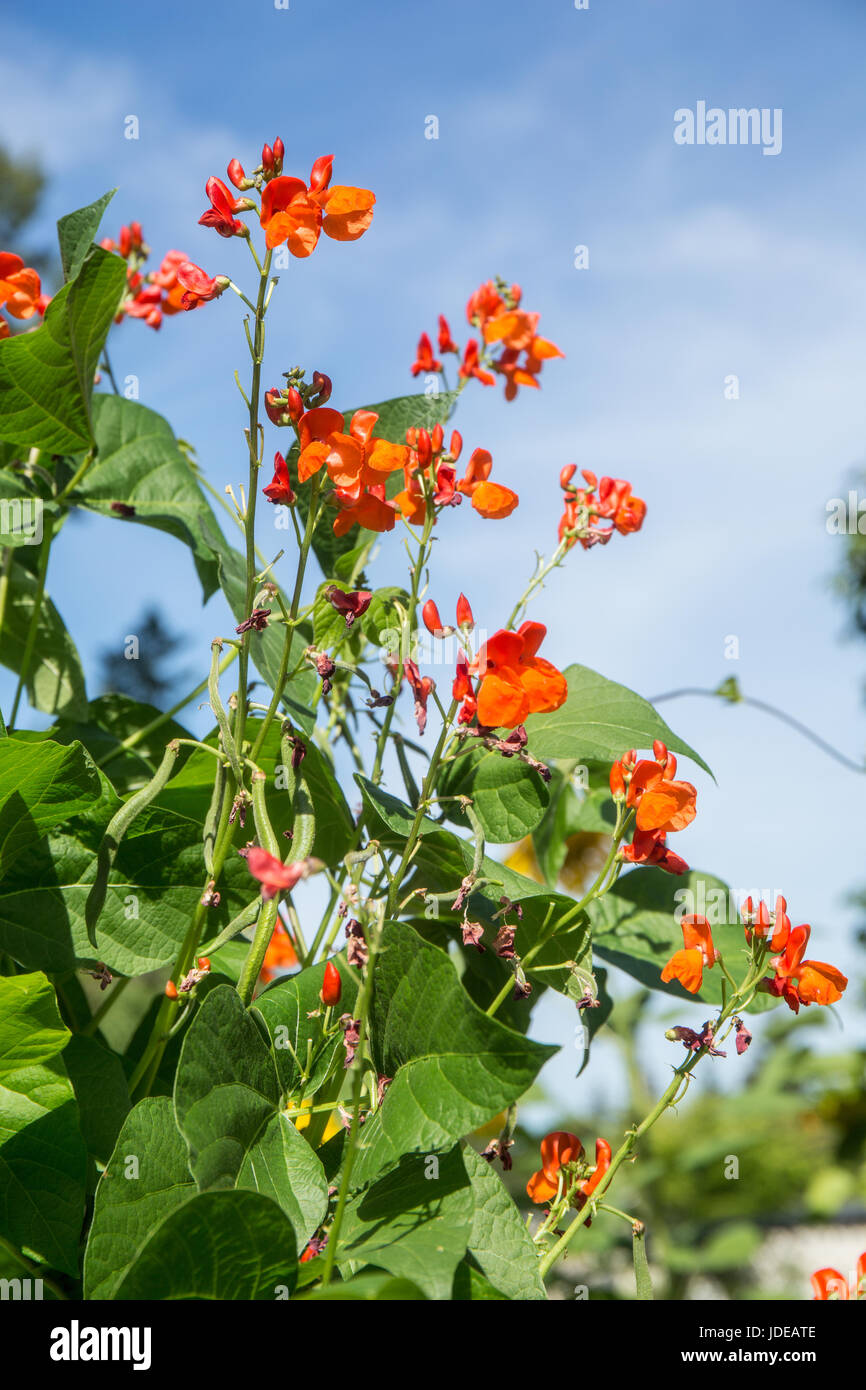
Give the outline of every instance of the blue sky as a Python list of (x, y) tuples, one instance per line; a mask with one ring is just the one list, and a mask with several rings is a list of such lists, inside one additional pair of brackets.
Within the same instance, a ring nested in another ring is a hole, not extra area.
[[(71, 6), (46, 0), (33, 27), (15, 20), (0, 60), (0, 138), (18, 152), (37, 149), (51, 177), (43, 218), (46, 240), (55, 217), (118, 185), (105, 230), (138, 217), (156, 254), (177, 246), (211, 271), (246, 274), (244, 249), (197, 225), (207, 178), (235, 155), (254, 166), (263, 140), (283, 135), (288, 171), (306, 174), (316, 155), (335, 152), (335, 180), (374, 188), (378, 201), (372, 230), (353, 247), (328, 242), (283, 275), (272, 314), (265, 379), (298, 362), (329, 372), (341, 408), (410, 391), (414, 343), (443, 310), (464, 337), (463, 304), (476, 284), (497, 272), (524, 285), (525, 301), (568, 356), (545, 367), (543, 389), (506, 406), (498, 390), (467, 390), (458, 421), (467, 443), (491, 448), (497, 477), (521, 492), (521, 508), (505, 523), (484, 523), (465, 506), (442, 525), (431, 585), (444, 613), (464, 588), (485, 627), (501, 624), (531, 568), (533, 549), (550, 550), (558, 514), (558, 470), (569, 461), (630, 479), (649, 507), (642, 533), (570, 558), (533, 609), (550, 627), (545, 652), (561, 666), (575, 659), (648, 695), (683, 685), (711, 686), (734, 674), (748, 693), (782, 706), (859, 759), (866, 739), (863, 647), (842, 642), (845, 615), (830, 587), (843, 542), (825, 529), (826, 502), (844, 493), (863, 458), (863, 379), (866, 366), (862, 74), (866, 13), (858, 3), (617, 3), (442, 1), (435, 6), (344, 0), (236, 3)], [(717, 786), (698, 773), (699, 816), (680, 846), (688, 859), (739, 886), (783, 888), (796, 921), (811, 920), (823, 954), (857, 973), (846, 894), (862, 879), (862, 781), (753, 711), (685, 699), (662, 710), (716, 770)], [(62, 533), (48, 582), (90, 668), (106, 641), (120, 641), (147, 600), (155, 597), (190, 639), (190, 660), (204, 667), (210, 638), (226, 624), (217, 599), (201, 614), (193, 569), (181, 547), (153, 532), (89, 519)], [(156, 333), (130, 322), (115, 335), (115, 370), (139, 375), (142, 398), (194, 444), (215, 487), (245, 478), (242, 408), (230, 378), (246, 361), (236, 301), (229, 297)], [(752, 146), (677, 146), (673, 112), (703, 100), (708, 106), (782, 108), (784, 145), (775, 158)], [(383, 553), (382, 578), (399, 575), (395, 546)], [(140, 140), (124, 140), (124, 117), (139, 117)], [(589, 270), (574, 269), (575, 245), (589, 246)], [(426, 116), (439, 117), (439, 140), (424, 139)], [(724, 399), (728, 375), (739, 377), (740, 399)], [(737, 636), (740, 659), (725, 660), (725, 640)]]

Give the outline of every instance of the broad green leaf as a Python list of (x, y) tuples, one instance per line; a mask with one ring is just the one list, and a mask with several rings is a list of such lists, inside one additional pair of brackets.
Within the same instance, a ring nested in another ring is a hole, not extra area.
[[(109, 880), (104, 907), (97, 922), (95, 950), (88, 937), (84, 909), (96, 875), (96, 852), (108, 817), (117, 806), (107, 806), (105, 818), (80, 820), (73, 830), (52, 832), (38, 844), (30, 844), (18, 855), (11, 873), (4, 880), (0, 897), (0, 946), (26, 967), (60, 973), (103, 960), (114, 973), (133, 977), (165, 966), (175, 961), (204, 883), (200, 825), (153, 805), (136, 818), (122, 842)], [(228, 858), (220, 883), (221, 902), (209, 910), (207, 932), (214, 937), (249, 900), (250, 877), (244, 861), (237, 855)]]
[(57, 224), (58, 238), (64, 278), (67, 282), (75, 278), (93, 247), (94, 240), (106, 208), (116, 192), (114, 188), (91, 204), (61, 217)]
[(127, 1116), (110, 1160), (96, 1190), (93, 1218), (84, 1259), (84, 1290), (86, 1299), (110, 1299), (155, 1230), (168, 1215), (193, 1197), (196, 1189), (188, 1169), (187, 1148), (175, 1122), (172, 1102), (167, 1096), (141, 1100)]
[(55, 1057), (46, 1063), (6, 1071), (0, 1079), (0, 1235), (17, 1247), (32, 1251), (50, 1266), (72, 1275), (77, 1275), (79, 1241), (85, 1210), (86, 1151), (79, 1127), (78, 1106), (61, 1058)]
[(188, 1145), (190, 1169), (200, 1191), (230, 1187), (253, 1189), (273, 1198), (289, 1217), (301, 1247), (323, 1220), (327, 1207), (327, 1183), (320, 1160), (281, 1111), (282, 1096), (272, 1055), (253, 1015), (245, 1009), (236, 991), (225, 985), (212, 990), (201, 1005), (185, 1039), (176, 1076), (174, 1100), (176, 1119)]
[(116, 1300), (150, 1300), (207, 1299), (226, 1301), (268, 1301), (291, 1295), (298, 1272), (295, 1239), (291, 1225), (278, 1206), (259, 1193), (233, 1190), (200, 1193), (163, 1219), (113, 1294)]
[(41, 972), (21, 975), (0, 977), (0, 1080), (8, 1073), (48, 1062), (64, 1049), (70, 1037), (69, 1031), (61, 1019), (54, 990), (47, 978)]
[[(331, 1070), (335, 1055), (344, 1053), (342, 1034), (338, 1033), (330, 1043), (322, 1042), (319, 1012), (321, 1008), (320, 993), (323, 983), (325, 962), (321, 962), (290, 977), (275, 982), (255, 998), (255, 1009), (260, 1015), (270, 1036), (280, 1087), (287, 1096), (300, 1087), (302, 1077), (297, 1058), (304, 1067), (309, 1051), (311, 1066), (303, 1087), (305, 1097), (310, 1098), (319, 1091)], [(341, 968), (342, 987), (340, 1009), (345, 1012), (354, 1009), (357, 988), (347, 969)], [(340, 969), (341, 960), (335, 962)]]
[[(415, 819), (415, 811), (399, 799), (359, 773), (354, 773), (354, 779), (361, 791), (365, 805), (372, 812), (371, 831), (373, 837), (387, 843), (395, 837), (398, 842), (405, 840), (410, 833)], [(422, 837), (440, 830), (440, 826), (428, 816), (424, 816), (420, 823), (418, 833)], [(381, 830), (383, 824), (392, 834), (391, 838), (383, 834)]]
[(455, 1269), (465, 1253), (473, 1214), (473, 1193), (457, 1146), (448, 1152), (440, 1154), (430, 1152), (406, 1154), (389, 1173), (351, 1198), (346, 1208), (339, 1250), (343, 1263), (370, 1263), (385, 1269), (394, 1276), (410, 1280), (430, 1299), (450, 1299)]
[(26, 845), (49, 829), (85, 809), (100, 796), (101, 789), (98, 774), (80, 744), (65, 746), (52, 742), (30, 743), (13, 737), (4, 739), (0, 745), (0, 878), (10, 870), (16, 856)]
[(530, 752), (541, 760), (566, 760), (582, 763), (592, 760), (611, 762), (633, 747), (639, 750), (650, 749), (655, 738), (664, 741), (670, 750), (690, 758), (712, 776), (711, 770), (695, 751), (673, 733), (647, 700), (625, 687), (579, 665), (571, 665), (564, 673), (568, 683), (568, 696), (564, 704), (555, 712), (531, 715), (525, 720)]
[(463, 1161), (471, 1183), (475, 1202), (468, 1250), (495, 1288), (509, 1299), (525, 1301), (546, 1299), (546, 1292), (539, 1273), (538, 1249), (531, 1239), (517, 1207), (490, 1164), (466, 1144), (463, 1149)]
[(63, 1059), (78, 1103), (81, 1131), (89, 1153), (100, 1162), (107, 1162), (112, 1153), (122, 1126), (130, 1108), (130, 1099), (126, 1078), (120, 1058), (95, 1038), (78, 1034), (71, 1037), (63, 1053)]
[[(169, 423), (160, 415), (137, 402), (117, 395), (100, 395), (93, 401), (93, 430), (99, 454), (74, 494), (77, 504), (111, 518), (116, 525), (141, 524), (164, 531), (185, 543), (193, 553), (205, 600), (218, 588), (217, 557), (212, 541), (219, 528), (187, 458), (179, 446)], [(119, 516), (111, 507), (116, 501), (134, 507), (134, 517)]]
[[(533, 830), (543, 817), (549, 801), (549, 792), (541, 776), (517, 758), (505, 758), (500, 753), (480, 748), (468, 748), (448, 770), (448, 776), (439, 783), (443, 795), (466, 795), (472, 798), (473, 807), (488, 842), (498, 844), (515, 842)], [(469, 823), (465, 815), (449, 807), (449, 819), (465, 827)]]
[(75, 453), (89, 449), (92, 442), (90, 407), (94, 376), (102, 347), (126, 284), (126, 265), (120, 257), (95, 247), (72, 282), (66, 283), (49, 304), (42, 326), (0, 342), (0, 396), (4, 400), (0, 432), (3, 438), (22, 447), (37, 447), (48, 453)]
[(442, 1150), (492, 1118), (527, 1091), (542, 1065), (557, 1050), (528, 1040), (482, 1012), (463, 990), (451, 958), (437, 947), (426, 944), (410, 926), (391, 921), (384, 927), (383, 948), (376, 962), (371, 1020), (373, 1057), (378, 1075), (392, 1078), (382, 1105), (364, 1127), (364, 1147), (356, 1164), (356, 1180), (363, 1184), (404, 1155)]
[(456, 1268), (451, 1297), (453, 1301), (509, 1301), (506, 1296), (493, 1286), (489, 1279), (467, 1260), (463, 1260)]
[[(87, 704), (84, 676), (78, 653), (56, 608), (47, 594), (42, 595), (35, 642), (32, 649), (26, 682), (27, 694), (32, 707), (47, 713), (78, 719), (86, 712)], [(37, 579), (15, 559), (11, 565), (6, 607), (0, 640), (0, 661), (17, 675), (20, 671), (37, 595)]]
[(367, 1270), (347, 1281), (334, 1281), (326, 1287), (320, 1286), (296, 1295), (296, 1301), (310, 1302), (329, 1301), (424, 1301), (425, 1297), (417, 1285), (406, 1279), (395, 1278), (383, 1271)]
[(43, 735), (63, 745), (79, 741), (98, 764), (103, 763), (112, 785), (122, 797), (139, 788), (153, 776), (163, 756), (167, 742), (175, 738), (192, 738), (190, 732), (175, 720), (167, 719), (128, 750), (120, 747), (126, 738), (143, 730), (162, 715), (159, 708), (114, 691), (90, 701), (82, 722), (62, 719)]
[[(743, 924), (729, 921), (731, 891), (718, 878), (693, 870), (682, 876), (672, 876), (657, 868), (636, 868), (623, 875), (610, 891), (587, 908), (592, 926), (593, 951), (604, 960), (622, 969), (649, 988), (661, 990), (681, 1000), (717, 1004), (721, 1002), (722, 971), (717, 967), (704, 970), (702, 987), (696, 995), (689, 994), (678, 982), (661, 983), (660, 974), (667, 961), (683, 944), (682, 932), (674, 913), (695, 912), (710, 919), (714, 943), (737, 980), (745, 971)], [(759, 992), (748, 1007), (755, 1012), (775, 1007), (780, 1000)]]
[(56, 505), (35, 493), (28, 481), (10, 468), (6, 467), (0, 471), (0, 547), (39, 547), (49, 517), (57, 518), (60, 510)]

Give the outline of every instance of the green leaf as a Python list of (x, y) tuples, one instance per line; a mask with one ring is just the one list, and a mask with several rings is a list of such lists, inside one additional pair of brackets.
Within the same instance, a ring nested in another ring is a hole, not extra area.
[[(40, 843), (26, 847), (17, 857), (11, 873), (4, 879), (0, 901), (0, 947), (26, 966), (59, 973), (104, 961), (114, 973), (133, 977), (163, 967), (175, 961), (202, 889), (203, 872), (200, 825), (156, 806), (148, 807), (134, 822), (122, 841), (109, 880), (105, 903), (97, 924), (96, 949), (91, 944), (85, 920), (85, 905), (97, 872), (96, 853), (107, 819), (120, 803), (105, 805), (103, 817), (80, 820), (73, 830), (53, 832)], [(250, 875), (241, 857), (228, 859), (220, 882), (221, 902), (209, 910), (208, 931), (215, 936), (249, 900)]]
[[(623, 875), (609, 892), (589, 906), (594, 954), (627, 972), (649, 988), (660, 990), (685, 1001), (701, 1001), (715, 1005), (721, 1002), (722, 971), (717, 967), (704, 970), (702, 988), (693, 996), (676, 981), (661, 983), (660, 974), (666, 962), (683, 944), (682, 932), (674, 913), (696, 912), (710, 919), (714, 944), (723, 954), (729, 967), (736, 966), (745, 944), (741, 922), (727, 922), (731, 893), (722, 880), (695, 870), (681, 876), (672, 876), (657, 868), (636, 868)], [(757, 992), (748, 1009), (756, 1013), (777, 1006), (780, 1001), (772, 996)]]
[(473, 1196), (458, 1146), (445, 1153), (418, 1153), (406, 1155), (387, 1175), (352, 1197), (346, 1207), (340, 1246), (341, 1261), (370, 1263), (384, 1268), (394, 1276), (410, 1280), (430, 1299), (445, 1300), (450, 1298), (455, 1269), (465, 1253), (473, 1209)]
[[(192, 551), (206, 601), (218, 587), (217, 552), (212, 541), (220, 531), (209, 504), (167, 420), (138, 402), (114, 394), (97, 396), (93, 403), (93, 430), (99, 454), (74, 494), (77, 504), (111, 518), (116, 525), (141, 524), (161, 530), (184, 542)], [(114, 501), (135, 507), (135, 515), (128, 519), (111, 510)]]
[(163, 756), (167, 742), (175, 738), (192, 738), (191, 733), (174, 719), (164, 720), (156, 730), (137, 741), (134, 747), (121, 750), (121, 745), (127, 737), (144, 729), (162, 713), (157, 707), (114, 691), (90, 700), (85, 717), (80, 721), (62, 718), (43, 736), (65, 745), (79, 741), (98, 765), (103, 761), (113, 786), (122, 797), (138, 789), (153, 776)]
[(196, 1190), (188, 1169), (186, 1145), (176, 1126), (172, 1102), (167, 1096), (141, 1100), (126, 1118), (111, 1157), (96, 1190), (93, 1218), (84, 1259), (84, 1289), (86, 1299), (110, 1299), (154, 1232), (170, 1213), (190, 1200)]
[(557, 1050), (531, 1041), (484, 1014), (465, 993), (449, 955), (423, 941), (413, 929), (402, 922), (385, 923), (382, 952), (376, 960), (371, 1021), (373, 1057), (378, 1075), (392, 1078), (382, 1105), (364, 1127), (364, 1146), (356, 1164), (356, 1181), (363, 1183), (407, 1154), (439, 1151), (488, 1121), (519, 1098), (529, 1087), (543, 1064)]
[(41, 972), (21, 975), (0, 977), (0, 1080), (8, 1073), (50, 1061), (67, 1045), (70, 1035), (60, 1016), (54, 990)]
[(99, 775), (79, 743), (66, 746), (52, 742), (32, 743), (8, 737), (0, 742), (0, 878), (10, 870), (16, 857), (26, 845), (52, 827), (60, 824), (98, 800), (101, 794)]
[(272, 1198), (289, 1217), (301, 1247), (322, 1222), (327, 1209), (327, 1183), (321, 1161), (281, 1111), (282, 1098), (273, 1057), (253, 1016), (244, 1007), (236, 991), (225, 985), (212, 990), (200, 1007), (184, 1041), (176, 1078), (174, 1099), (177, 1122), (189, 1148), (189, 1166), (199, 1190), (234, 1187), (256, 1190)]
[(78, 1111), (73, 1091), (59, 1053), (70, 1037), (59, 1016), (53, 987), (43, 975), (0, 976), (0, 1235), (14, 1245), (31, 1251), (54, 1268), (75, 1276), (78, 1268), (78, 1242), (84, 1216), (86, 1155), (78, 1124)]
[(506, 1296), (493, 1286), (489, 1279), (467, 1260), (463, 1260), (456, 1268), (451, 1297), (453, 1301), (509, 1301)]
[(152, 1300), (203, 1299), (241, 1301), (273, 1301), (276, 1296), (288, 1296), (296, 1285), (297, 1269), (295, 1238), (291, 1225), (278, 1206), (258, 1193), (243, 1191), (218, 1191), (198, 1194), (162, 1221), (122, 1280), (113, 1297), (118, 1300)]
[(130, 1099), (126, 1078), (120, 1058), (94, 1038), (78, 1034), (71, 1037), (63, 1053), (63, 1059), (78, 1103), (81, 1130), (89, 1154), (104, 1164), (110, 1157), (125, 1119), (130, 1109)]
[(643, 1224), (634, 1224), (633, 1229), (633, 1257), (636, 1285), (636, 1297), (638, 1301), (653, 1300), (654, 1296), (652, 1284), (646, 1252), (646, 1230)]
[(425, 1297), (417, 1285), (406, 1279), (396, 1278), (382, 1271), (370, 1270), (354, 1277), (347, 1281), (333, 1282), (325, 1287), (319, 1286), (296, 1296), (296, 1301), (310, 1302), (326, 1301), (424, 1301)]
[(57, 229), (64, 279), (68, 282), (75, 278), (93, 247), (93, 243), (104, 213), (117, 189), (108, 192), (91, 204), (66, 215), (58, 220)]
[[(365, 806), (372, 812), (372, 833), (374, 837), (388, 843), (390, 838), (381, 834), (380, 826), (384, 825), (399, 842), (405, 841), (411, 831), (415, 817), (415, 811), (392, 794), (359, 773), (354, 773), (354, 779), (361, 791)], [(417, 833), (422, 836), (439, 831), (441, 827), (427, 816), (423, 816)]]
[(509, 1299), (522, 1301), (546, 1299), (546, 1292), (540, 1276), (538, 1250), (531, 1239), (517, 1207), (490, 1164), (467, 1144), (463, 1150), (463, 1161), (472, 1186), (475, 1204), (468, 1247), (470, 1253), (496, 1289)]
[(568, 683), (568, 696), (564, 704), (555, 712), (531, 715), (526, 720), (529, 747), (534, 756), (542, 760), (572, 760), (579, 763), (595, 760), (612, 762), (630, 748), (649, 749), (656, 738), (664, 741), (670, 750), (690, 758), (712, 776), (710, 768), (690, 746), (676, 736), (648, 701), (627, 688), (579, 665), (571, 665), (564, 673)]
[[(443, 795), (466, 795), (472, 798), (473, 806), (488, 842), (497, 844), (514, 842), (533, 830), (541, 821), (549, 802), (549, 792), (541, 776), (517, 758), (506, 758), (497, 752), (481, 748), (471, 748), (458, 758), (441, 781), (440, 789)], [(464, 826), (468, 824), (466, 817), (448, 805), (449, 819)]]
[[(73, 718), (82, 717), (88, 707), (84, 676), (79, 655), (56, 608), (46, 593), (42, 595), (35, 643), (31, 654), (26, 682), (28, 698), (32, 707), (41, 711)], [(0, 662), (16, 674), (20, 673), (28, 633), (30, 629), (38, 589), (36, 577), (15, 559), (11, 565), (6, 607), (0, 639)]]
[(37, 447), (49, 453), (74, 453), (89, 449), (92, 442), (90, 407), (94, 376), (102, 347), (126, 285), (126, 265), (121, 258), (95, 247), (85, 261), (75, 279), (64, 286), (49, 304), (43, 324), (37, 329), (0, 341), (0, 397), (4, 398), (0, 434), (6, 440), (25, 448)]

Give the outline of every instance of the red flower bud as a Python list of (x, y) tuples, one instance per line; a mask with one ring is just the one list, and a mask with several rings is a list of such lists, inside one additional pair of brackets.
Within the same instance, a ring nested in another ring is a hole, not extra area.
[(568, 487), (576, 471), (576, 464), (569, 464), (562, 469), (560, 473), (560, 485), (564, 490)]
[(262, 167), (265, 172), (271, 172), (274, 168), (274, 152), (270, 145), (265, 144), (262, 150), (261, 161)]
[(312, 384), (314, 389), (315, 403), (318, 405), (324, 405), (330, 399), (332, 392), (332, 382), (330, 377), (317, 371), (313, 371)]
[(227, 176), (230, 181), (236, 188), (243, 189), (246, 183), (246, 176), (243, 167), (238, 159), (234, 158), (229, 162), (227, 169)]
[(438, 454), (442, 449), (444, 438), (444, 431), (442, 425), (438, 423), (433, 428), (431, 438), (431, 442), (433, 453)]
[(304, 411), (303, 400), (299, 391), (293, 387), (288, 389), (287, 398), (287, 407), (288, 413), (294, 424), (298, 423)]
[(170, 999), (176, 999), (178, 996), (177, 986), (172, 981), (168, 981), (165, 987), (165, 996)]
[(329, 960), (326, 964), (324, 974), (323, 985), (320, 995), (322, 1002), (328, 1007), (333, 1007), (339, 1003), (341, 996), (342, 984), (340, 974), (333, 962)]
[(127, 225), (121, 227), (119, 238), (119, 247), (121, 256), (126, 259), (129, 256), (132, 245), (132, 241), (130, 229)]
[(277, 388), (272, 388), (266, 391), (264, 399), (266, 412), (273, 425), (284, 425), (285, 401), (282, 392)]
[(131, 222), (129, 230), (133, 249), (141, 249), (143, 241), (142, 225), (138, 222)]
[(615, 799), (625, 796), (625, 784), (623, 768), (621, 761), (615, 761), (612, 765), (609, 780), (611, 793)]
[(203, 956), (198, 958), (197, 962), (200, 969), (207, 972), (211, 971), (211, 962), (209, 958)]
[(456, 619), (458, 627), (470, 629), (475, 625), (472, 611), (468, 600), (462, 592), (458, 599), (456, 607)]
[(274, 162), (274, 168), (277, 175), (282, 171), (285, 149), (284, 144), (281, 138), (277, 137), (274, 142), (273, 148)]
[(444, 630), (438, 608), (435, 602), (431, 599), (424, 604), (422, 611), (422, 616), (424, 624), (428, 631), (434, 636), (441, 636)]
[(427, 467), (431, 461), (432, 457), (432, 443), (430, 434), (426, 429), (422, 428), (417, 431), (416, 443), (415, 446), (418, 457), (419, 464), (422, 469)]
[(661, 740), (657, 739), (653, 742), (652, 748), (654, 757), (660, 762), (666, 761), (668, 754), (667, 746)]
[(463, 440), (459, 431), (455, 430), (452, 433), (449, 446), (449, 452), (453, 460), (456, 462), (462, 452)]

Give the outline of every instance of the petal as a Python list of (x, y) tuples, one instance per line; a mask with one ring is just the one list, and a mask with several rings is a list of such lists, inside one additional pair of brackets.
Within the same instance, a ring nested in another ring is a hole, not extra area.
[(526, 1191), (531, 1201), (536, 1204), (544, 1204), (554, 1199), (558, 1189), (557, 1183), (551, 1183), (543, 1171), (539, 1170), (531, 1176), (527, 1184)]
[(298, 461), (298, 479), (302, 484), (319, 471), (327, 461), (330, 454), (330, 445), (321, 441), (313, 441), (301, 451)]
[(692, 822), (696, 814), (696, 789), (690, 784), (683, 782), (669, 782), (659, 778), (652, 788), (646, 791), (639, 801), (635, 823), (640, 830), (660, 829), (669, 832), (680, 830)]
[(375, 439), (367, 449), (365, 461), (367, 467), (377, 473), (388, 474), (405, 467), (408, 461), (409, 449), (404, 445), (396, 445), (382, 439)]
[(301, 418), (299, 426), (299, 441), (302, 449), (312, 441), (323, 441), (328, 439), (331, 434), (344, 432), (344, 418), (340, 412), (330, 407), (315, 407), (304, 414)]
[(534, 659), (531, 663), (520, 666), (520, 679), (528, 700), (530, 713), (550, 712), (560, 708), (567, 698), (568, 691), (567, 682), (563, 674), (550, 663), (542, 659)]
[(821, 1005), (828, 1005), (839, 1001), (848, 983), (848, 979), (835, 967), (820, 961), (806, 960), (800, 966), (796, 993), (804, 1004), (815, 1003)]
[(517, 631), (523, 642), (523, 650), (522, 655), (525, 660), (535, 657), (547, 633), (546, 625), (533, 620), (525, 620)]
[(698, 948), (678, 950), (667, 963), (661, 973), (661, 982), (668, 982), (674, 979), (678, 980), (689, 993), (697, 993), (702, 984), (703, 958), (702, 953)]
[(472, 506), (481, 516), (490, 519), (502, 519), (510, 515), (518, 505), (519, 499), (517, 494), (507, 487), (483, 480), (474, 490), (472, 496)]
[(358, 441), (365, 443), (370, 439), (379, 417), (376, 412), (361, 409), (355, 412), (350, 423), (350, 433)]
[(265, 227), (275, 213), (284, 211), (292, 201), (302, 195), (306, 199), (307, 189), (303, 181), (295, 177), (281, 176), (267, 182), (262, 193), (261, 222)]
[(514, 671), (508, 667), (498, 671), (491, 672), (482, 679), (478, 694), (478, 719), (481, 724), (490, 727), (514, 728), (524, 720), (529, 712), (529, 700)]
[(509, 630), (499, 630), (481, 647), (475, 660), (475, 668), (481, 676), (499, 667), (516, 667), (524, 650), (524, 639), (520, 634)]
[(20, 271), (24, 268), (24, 263), (21, 257), (14, 253), (8, 252), (0, 252), (0, 281), (4, 280)]
[(358, 481), (363, 463), (364, 455), (363, 447), (351, 436), (339, 433), (335, 433), (330, 436), (330, 451), (326, 459), (329, 476), (338, 487), (350, 487)]
[(543, 338), (538, 337), (534, 337), (529, 350), (532, 357), (540, 359), (546, 359), (558, 357), (562, 358), (564, 355), (560, 349), (553, 343)]
[(322, 228), (330, 238), (340, 241), (355, 241), (369, 228), (373, 215), (373, 208), (376, 201), (374, 194), (368, 190), (339, 185), (329, 189)]

